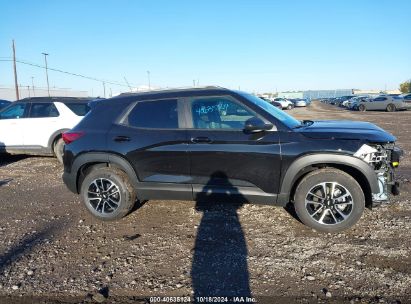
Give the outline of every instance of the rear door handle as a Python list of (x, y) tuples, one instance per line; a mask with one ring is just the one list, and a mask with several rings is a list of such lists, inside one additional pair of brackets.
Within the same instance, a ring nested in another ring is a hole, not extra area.
[(126, 142), (131, 140), (130, 137), (126, 136), (116, 136), (114, 139), (114, 141), (119, 142)]
[(194, 138), (191, 138), (191, 142), (194, 143), (210, 143), (213, 141), (210, 138), (206, 137), (198, 137)]

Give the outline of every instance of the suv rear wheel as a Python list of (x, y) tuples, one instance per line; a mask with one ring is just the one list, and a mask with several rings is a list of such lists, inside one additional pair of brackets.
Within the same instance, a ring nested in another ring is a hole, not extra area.
[(134, 206), (136, 199), (136, 193), (128, 178), (126, 173), (118, 169), (110, 167), (101, 167), (90, 171), (83, 180), (80, 192), (82, 200), (91, 214), (102, 220), (116, 220), (121, 218), (128, 214)]
[(57, 159), (60, 163), (63, 163), (63, 156), (64, 146), (65, 144), (62, 138), (59, 138), (55, 143), (53, 149), (53, 151)]
[(359, 220), (363, 213), (365, 205), (365, 201), (364, 194), (361, 187), (353, 177), (342, 171), (337, 169), (320, 169), (307, 174), (301, 181), (296, 189), (295, 196), (295, 210), (300, 220), (308, 226), (322, 232), (338, 232), (346, 229), (352, 226)]

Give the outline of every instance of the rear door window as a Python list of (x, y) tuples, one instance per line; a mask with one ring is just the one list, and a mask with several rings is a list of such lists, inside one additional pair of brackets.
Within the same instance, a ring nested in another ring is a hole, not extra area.
[(132, 127), (140, 128), (159, 129), (175, 129), (179, 128), (178, 109), (177, 103), (177, 99), (164, 99), (166, 100), (161, 100), (143, 101), (137, 102), (133, 108), (128, 115), (124, 123)]
[(55, 103), (33, 103), (31, 106), (29, 118), (39, 118), (58, 117), (59, 113), (57, 109), (54, 104)]

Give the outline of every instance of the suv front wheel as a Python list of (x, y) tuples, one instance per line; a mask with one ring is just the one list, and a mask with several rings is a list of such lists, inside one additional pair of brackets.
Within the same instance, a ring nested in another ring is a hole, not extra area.
[(136, 198), (136, 193), (128, 178), (126, 173), (118, 169), (111, 167), (99, 167), (88, 172), (81, 185), (81, 197), (83, 202), (91, 214), (100, 219), (108, 221), (120, 219), (129, 213), (135, 204)]
[(353, 177), (343, 171), (336, 169), (319, 169), (308, 174), (304, 177), (296, 188), (294, 201), (295, 210), (300, 220), (308, 226), (322, 232), (339, 232), (352, 226), (359, 220), (363, 213), (365, 206), (365, 201), (364, 194), (361, 187)]

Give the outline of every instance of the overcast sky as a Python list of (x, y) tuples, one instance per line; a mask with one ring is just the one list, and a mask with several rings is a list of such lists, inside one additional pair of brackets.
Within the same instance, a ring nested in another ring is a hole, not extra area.
[[(410, 24), (411, 0), (376, 1), (372, 0), (348, 1), (241, 1), (237, 0), (201, 1), (128, 1), (122, 0), (12, 1), (0, 0), (0, 85), (13, 85), (12, 63), (8, 61), (12, 55), (11, 42), (15, 38), (18, 60), (44, 65), (43, 51), (49, 53), (48, 62), (50, 67), (94, 77), (125, 83), (124, 76), (134, 86), (147, 84), (149, 70), (152, 85), (164, 87), (187, 86), (192, 85), (194, 80), (201, 85), (211, 84), (257, 92), (314, 89), (358, 88), (363, 89), (397, 89), (399, 83), (411, 78), (411, 53)], [(101, 83), (50, 71), (49, 77), (51, 86), (88, 90), (90, 94), (101, 95), (103, 89)], [(19, 84), (30, 85), (33, 77), (35, 86), (46, 86), (44, 70), (18, 63)], [(111, 89), (115, 93), (126, 88), (108, 84), (107, 90)]]

